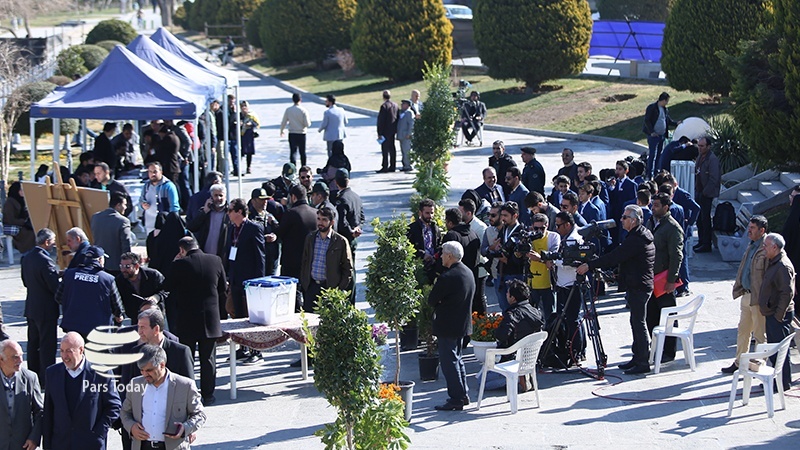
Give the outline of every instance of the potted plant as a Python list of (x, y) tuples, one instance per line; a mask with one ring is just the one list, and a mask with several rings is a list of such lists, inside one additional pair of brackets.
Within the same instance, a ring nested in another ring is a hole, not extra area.
[(377, 347), (380, 358), (380, 363), (382, 367), (381, 379), (385, 379), (388, 373), (389, 359), (391, 354), (389, 345), (387, 341), (389, 330), (388, 326), (384, 323), (374, 323), (371, 328), (371, 336)]
[(473, 312), (472, 317), (472, 324), (473, 330), (469, 340), (474, 349), (474, 353), (479, 362), (485, 362), (486, 350), (490, 348), (496, 348), (496, 342), (494, 336), (494, 330), (498, 328), (501, 323), (503, 318), (502, 314), (496, 313), (480, 314)]
[(309, 342), (309, 349), (314, 359), (314, 384), (337, 411), (337, 420), (315, 434), (321, 436), (326, 448), (356, 448), (354, 437), (357, 423), (374, 403), (378, 395), (378, 386), (380, 374), (379, 359), (366, 314), (355, 309), (349, 301), (349, 293), (336, 289), (324, 289), (317, 310), (320, 317), (320, 325), (313, 335), (306, 325), (305, 332)]
[(422, 287), (422, 293), (417, 320), (420, 338), (425, 342), (425, 350), (418, 355), (420, 377), (422, 381), (434, 381), (438, 379), (439, 369), (439, 359), (437, 351), (437, 344), (433, 332), (433, 316), (434, 308), (427, 303), (427, 298), (433, 286), (428, 284)]
[(399, 335), (401, 326), (408, 322), (414, 317), (421, 294), (414, 276), (415, 263), (414, 249), (407, 236), (408, 221), (404, 215), (382, 223), (377, 217), (372, 223), (376, 237), (377, 250), (369, 257), (365, 282), (367, 288), (366, 299), (374, 309), (376, 319), (387, 323), (395, 332), (395, 350), (396, 362), (394, 383), (400, 387), (403, 398), (406, 403), (406, 420), (410, 419), (414, 383), (410, 381), (400, 381), (400, 350)]

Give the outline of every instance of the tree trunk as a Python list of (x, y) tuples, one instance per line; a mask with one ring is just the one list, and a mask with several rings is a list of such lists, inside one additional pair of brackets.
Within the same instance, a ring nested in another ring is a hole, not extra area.
[(395, 385), (399, 386), (399, 382), (400, 366), (401, 363), (400, 358), (400, 327), (398, 323), (395, 328), (396, 337), (395, 342), (396, 364), (396, 369), (394, 381)]
[(159, 0), (159, 2), (161, 13), (162, 27), (172, 27), (172, 12), (174, 4), (174, 0)]
[(13, 28), (9, 27), (0, 27), (0, 30), (4, 30), (10, 32), (13, 36), (15, 39), (19, 37), (18, 36)]

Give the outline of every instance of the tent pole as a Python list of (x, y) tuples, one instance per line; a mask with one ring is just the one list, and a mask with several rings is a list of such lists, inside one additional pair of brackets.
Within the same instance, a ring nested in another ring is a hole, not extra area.
[[(242, 180), (244, 173), (241, 166), (241, 131), (242, 125), (241, 114), (236, 122), (237, 124), (236, 143), (237, 141), (237, 151), (235, 157), (239, 159), (239, 175), (237, 179), (238, 181), (238, 197), (242, 199)], [(240, 108), (239, 103), (239, 87), (235, 85), (234, 89), (235, 95), (235, 103), (237, 108)], [(237, 114), (239, 114), (240, 109), (237, 109)]]
[[(193, 184), (194, 192), (198, 192), (199, 188), (199, 162), (200, 164), (199, 155), (199, 148), (195, 148), (194, 141), (192, 141), (193, 155), (194, 160), (193, 167), (193, 174), (194, 182)], [(198, 125), (199, 121), (195, 118), (194, 123), (195, 137), (197, 137)]]
[[(210, 110), (208, 107), (205, 112), (205, 120), (206, 128), (205, 132), (206, 138), (204, 143), (204, 147), (206, 164), (208, 169), (207, 173), (212, 170), (211, 149), (211, 138), (212, 134), (211, 125)], [(213, 167), (218, 171), (219, 171), (219, 168)], [(217, 130), (213, 130), (214, 134)]]
[(221, 149), (224, 157), (223, 159), (224, 163), (223, 172), (227, 194), (231, 192), (230, 187), (230, 172), (228, 160), (229, 148), (229, 109), (227, 100), (226, 98), (223, 107), (223, 136), (219, 138), (222, 144)]
[(31, 140), (29, 156), (30, 154), (30, 179), (35, 182), (36, 165), (36, 150), (35, 127), (36, 119), (31, 116), (30, 121), (30, 138)]
[(52, 119), (53, 146), (53, 162), (57, 162), (61, 166), (60, 155), (60, 150), (59, 146), (60, 138), (60, 119)]
[(81, 137), (81, 151), (82, 153), (87, 151), (88, 144), (87, 141), (87, 136), (86, 119), (81, 119), (81, 131), (80, 129)]

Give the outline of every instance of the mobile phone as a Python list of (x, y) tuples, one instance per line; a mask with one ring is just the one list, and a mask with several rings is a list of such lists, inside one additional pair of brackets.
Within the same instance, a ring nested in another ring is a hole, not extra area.
[(174, 436), (178, 433), (180, 424), (176, 422), (172, 422), (165, 430), (164, 433), (165, 435)]

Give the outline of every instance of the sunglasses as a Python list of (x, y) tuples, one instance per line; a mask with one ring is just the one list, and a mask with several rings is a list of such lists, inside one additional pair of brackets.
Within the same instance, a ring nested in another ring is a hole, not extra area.
[(531, 228), (535, 231), (543, 231), (547, 228), (543, 227), (533, 227)]
[(134, 264), (120, 264), (120, 268), (123, 269), (129, 269), (135, 266), (134, 265)]

